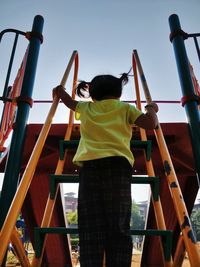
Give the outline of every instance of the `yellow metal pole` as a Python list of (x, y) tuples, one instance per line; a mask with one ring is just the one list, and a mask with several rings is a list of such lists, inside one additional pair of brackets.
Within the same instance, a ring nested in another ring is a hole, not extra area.
[(31, 267), (29, 260), (25, 252), (25, 250), (21, 240), (19, 236), (19, 234), (15, 227), (14, 230), (12, 232), (11, 238), (11, 242), (13, 246), (15, 252), (20, 263), (22, 267)]
[(177, 244), (175, 253), (174, 258), (174, 262), (173, 267), (181, 267), (183, 263), (185, 257), (186, 251), (184, 242), (182, 234), (179, 237), (178, 242)]
[[(154, 210), (156, 220), (157, 228), (160, 230), (166, 230), (166, 227), (163, 213), (162, 206), (160, 200), (160, 196), (156, 202), (151, 195), (152, 202)], [(142, 110), (140, 94), (138, 79), (136, 62), (135, 60), (134, 53), (132, 56), (132, 64), (134, 76), (135, 87), (137, 103), (137, 108), (140, 110)], [(154, 168), (153, 166), (152, 159), (148, 160), (150, 161), (145, 160), (146, 164), (147, 172), (149, 176), (155, 176)], [(165, 267), (169, 267), (173, 265), (172, 258), (171, 257), (170, 261), (165, 261), (164, 256), (163, 248), (161, 240), (160, 239), (160, 244), (162, 253), (163, 263)], [(142, 142), (143, 141), (147, 141), (147, 135), (145, 130), (141, 128), (140, 129), (140, 133)]]
[[(41, 227), (49, 227), (50, 225), (51, 220), (58, 192), (59, 192), (59, 184), (57, 184), (56, 189), (55, 195), (54, 199), (51, 199), (49, 194), (46, 206), (41, 225)], [(71, 135), (73, 127), (74, 117), (74, 113), (71, 109), (69, 115), (69, 121), (64, 140), (70, 140)], [(74, 100), (75, 96), (75, 91), (77, 82), (78, 70), (78, 55), (77, 53), (74, 59), (75, 63), (74, 68), (74, 76), (73, 80), (72, 97)], [(41, 266), (42, 259), (45, 247), (46, 240), (47, 234), (43, 243), (43, 246), (40, 258), (38, 258), (34, 257), (31, 267), (37, 267)], [(62, 174), (67, 154), (67, 151), (65, 151), (64, 157), (63, 161), (59, 159), (57, 165), (56, 169), (55, 174), (58, 175)]]
[[(34, 173), (46, 139), (51, 126), (52, 121), (59, 102), (59, 100), (56, 96), (54, 99), (46, 120), (43, 126), (37, 141), (30, 158), (25, 170), (17, 191), (7, 215), (0, 233), (0, 242), (1, 246), (0, 253), (0, 265), (1, 265), (13, 230), (18, 216), (20, 212), (29, 187), (33, 177)], [(71, 69), (74, 60), (77, 54), (77, 51), (74, 51), (72, 55), (61, 82), (62, 85), (65, 85)]]
[[(176, 212), (178, 221), (182, 232), (186, 248), (188, 255), (190, 261), (191, 267), (196, 267), (200, 266), (200, 256), (198, 250), (196, 239), (191, 225), (190, 218), (188, 214), (187, 209), (185, 205), (184, 200), (176, 174), (170, 156), (163, 134), (160, 124), (154, 131), (157, 141), (160, 152), (166, 175), (168, 183), (169, 188)], [(141, 78), (142, 83), (145, 96), (148, 104), (152, 101), (150, 93), (144, 74), (138, 55), (136, 50), (133, 51), (134, 55)]]

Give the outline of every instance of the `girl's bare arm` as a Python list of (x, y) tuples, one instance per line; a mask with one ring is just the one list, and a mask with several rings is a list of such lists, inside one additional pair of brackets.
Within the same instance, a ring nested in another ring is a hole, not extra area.
[(56, 94), (68, 108), (74, 111), (75, 111), (76, 107), (76, 106), (78, 103), (78, 101), (72, 99), (72, 98), (65, 90), (63, 86), (60, 85), (56, 87), (53, 90), (53, 99)]
[(144, 114), (143, 114), (136, 119), (135, 124), (140, 127), (146, 129), (155, 129), (158, 124), (158, 121), (156, 113), (158, 112), (158, 108), (157, 104), (152, 102), (151, 104), (147, 105), (145, 109), (146, 109), (146, 113)]

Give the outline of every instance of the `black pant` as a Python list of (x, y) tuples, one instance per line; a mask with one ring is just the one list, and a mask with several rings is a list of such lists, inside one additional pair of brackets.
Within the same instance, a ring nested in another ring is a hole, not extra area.
[(78, 216), (80, 247), (80, 259), (81, 267), (102, 267), (104, 251), (106, 256), (106, 267), (131, 267), (132, 247), (132, 242), (130, 234), (131, 200), (131, 180), (132, 168), (128, 161), (122, 157), (109, 157), (107, 158), (99, 159), (85, 162), (80, 171), (79, 198), (78, 201)]

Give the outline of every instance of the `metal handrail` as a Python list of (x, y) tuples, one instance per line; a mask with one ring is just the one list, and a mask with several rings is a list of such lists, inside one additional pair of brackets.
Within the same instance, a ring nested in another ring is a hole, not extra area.
[[(158, 230), (166, 230), (166, 226), (164, 216), (162, 207), (160, 199), (160, 197), (155, 201), (152, 194), (152, 203), (154, 210), (155, 218)], [(140, 93), (138, 81), (137, 69), (137, 65), (135, 57), (133, 52), (132, 57), (132, 61), (134, 76), (135, 87), (137, 102), (137, 107), (140, 111), (142, 108), (140, 97)], [(150, 176), (155, 176), (155, 173), (153, 164), (152, 159), (148, 160), (146, 158), (145, 162), (146, 164), (147, 174)], [(160, 242), (163, 261), (163, 266), (167, 267), (171, 267), (173, 264), (172, 258), (171, 258), (168, 260), (165, 259), (164, 255), (164, 251), (162, 245), (161, 239), (160, 238)], [(147, 135), (145, 129), (140, 128), (140, 134), (142, 142), (147, 140)]]
[[(198, 250), (197, 244), (191, 236), (193, 231), (190, 220), (185, 203), (184, 204), (182, 193), (173, 165), (166, 143), (164, 137), (160, 124), (158, 126), (154, 131), (156, 137), (160, 152), (164, 167), (166, 176), (173, 202), (179, 224), (182, 231), (185, 244), (189, 259), (192, 267), (200, 266), (200, 256)], [(152, 102), (150, 91), (147, 84), (141, 64), (136, 50), (133, 51), (141, 79), (144, 92), (147, 102), (148, 103)], [(187, 225), (183, 226), (187, 219)]]
[[(12, 234), (14, 228), (28, 190), (35, 172), (36, 167), (44, 145), (52, 123), (52, 120), (56, 111), (59, 101), (57, 95), (54, 99), (45, 122), (43, 126), (39, 136), (32, 153), (23, 175), (17, 191), (15, 196), (13, 200), (9, 211), (2, 227), (0, 235), (0, 242), (1, 246), (0, 255), (0, 266), (2, 262)], [(72, 65), (74, 61), (77, 56), (77, 51), (74, 51), (71, 57), (60, 84), (64, 86), (68, 78)]]

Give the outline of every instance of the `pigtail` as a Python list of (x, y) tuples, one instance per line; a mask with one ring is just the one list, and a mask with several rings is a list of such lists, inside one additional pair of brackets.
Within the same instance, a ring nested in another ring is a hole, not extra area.
[(122, 73), (120, 79), (123, 85), (127, 84), (129, 80), (129, 78), (128, 78), (130, 75), (130, 73), (132, 69), (132, 66), (129, 71), (126, 73)]
[[(76, 93), (79, 97), (83, 97), (84, 98), (89, 97), (89, 89), (90, 83), (84, 81), (80, 81), (80, 82), (77, 87), (76, 89)], [(87, 94), (87, 95), (85, 94), (86, 92)]]
[(123, 73), (120, 78), (121, 81), (123, 85), (127, 84), (129, 79), (128, 80), (128, 76), (127, 73)]

